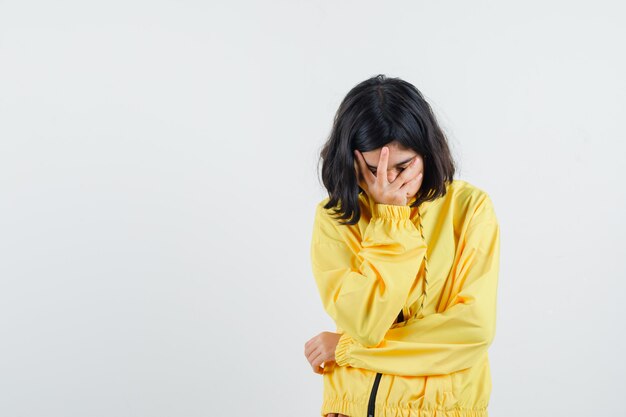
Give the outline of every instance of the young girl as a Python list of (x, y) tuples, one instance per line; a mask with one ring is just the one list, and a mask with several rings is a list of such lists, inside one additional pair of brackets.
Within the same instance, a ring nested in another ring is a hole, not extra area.
[(378, 75), (355, 86), (343, 100), (336, 114), (331, 134), (321, 153), (323, 183), (329, 195), (316, 206), (311, 245), (312, 270), (324, 309), (336, 324), (336, 332), (322, 332), (305, 343), (305, 355), (314, 371), (323, 375), (323, 397), (320, 415), (334, 417), (488, 417), (487, 407), (492, 389), (488, 353), (495, 334), (497, 286), (499, 263), (499, 226), (492, 201), (486, 192), (464, 180), (453, 179), (455, 168), (446, 139), (430, 107), (416, 87), (400, 79)]

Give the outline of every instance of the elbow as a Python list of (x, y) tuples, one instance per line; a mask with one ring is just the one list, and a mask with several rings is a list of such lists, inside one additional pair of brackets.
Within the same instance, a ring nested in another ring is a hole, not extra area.
[(495, 337), (495, 324), (491, 321), (487, 321), (484, 325), (480, 327), (480, 331), (478, 334), (478, 341), (485, 349), (489, 347), (492, 343)]
[(469, 335), (468, 340), (481, 345), (487, 347), (491, 344), (495, 337), (496, 323), (496, 318), (495, 313), (484, 305), (473, 303), (473, 308), (468, 309), (465, 316), (467, 321), (466, 323), (471, 325), (467, 329), (471, 329)]
[(487, 346), (490, 346), (493, 341), (495, 337), (496, 331), (496, 315), (494, 310), (492, 309), (489, 313), (485, 315), (484, 323), (482, 327), (483, 329), (483, 338)]
[(492, 325), (488, 327), (485, 331), (484, 339), (487, 347), (489, 347), (492, 343), (495, 338), (496, 332), (495, 323), (492, 324)]

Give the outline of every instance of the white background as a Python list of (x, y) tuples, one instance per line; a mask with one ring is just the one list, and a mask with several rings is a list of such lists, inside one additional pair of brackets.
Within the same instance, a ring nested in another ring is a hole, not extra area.
[(626, 100), (624, 7), (622, 2), (544, 1), (332, 1), (213, 2), (125, 1), (0, 1), (0, 416), (15, 416), (319, 416), (322, 376), (313, 372), (304, 356), (304, 343), (319, 332), (335, 330), (331, 319), (324, 313), (310, 269), (309, 244), (314, 207), (325, 195), (316, 173), (317, 157), (342, 97), (357, 83), (378, 73), (404, 78), (421, 90), (436, 111), (459, 165), (458, 176), (490, 193), (502, 227), (497, 336), (490, 350), (493, 385), (490, 416), (582, 416), (623, 414), (624, 379), (625, 199), (624, 169)]

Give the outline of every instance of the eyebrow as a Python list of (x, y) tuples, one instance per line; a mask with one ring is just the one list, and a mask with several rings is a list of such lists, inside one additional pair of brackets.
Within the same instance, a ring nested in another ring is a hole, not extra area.
[[(409, 162), (416, 157), (414, 156), (413, 156), (404, 161), (400, 162), (395, 165), (395, 167), (405, 164)], [(376, 169), (378, 168), (375, 166), (368, 165), (366, 161), (366, 164), (369, 168)]]

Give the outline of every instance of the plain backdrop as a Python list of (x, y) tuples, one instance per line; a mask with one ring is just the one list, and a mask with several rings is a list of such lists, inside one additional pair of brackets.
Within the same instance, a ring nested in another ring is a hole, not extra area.
[(316, 172), (319, 150), (329, 134), (334, 113), (345, 94), (360, 81), (380, 73), (412, 82), (430, 102), (449, 139), (458, 167), (457, 176), (490, 193), (501, 225), (501, 261), (496, 338), (490, 349), (493, 390), (489, 408), (491, 416), (605, 416), (623, 414), (624, 362), (626, 191), (624, 180), (626, 93), (624, 3), (616, 1), (257, 1), (20, 1), (0, 1), (0, 417), (200, 416), (319, 416), (322, 396), (322, 376), (315, 374), (304, 356), (304, 342), (323, 331), (334, 331), (334, 322), (324, 313), (310, 269), (309, 246), (315, 204), (326, 196)]

